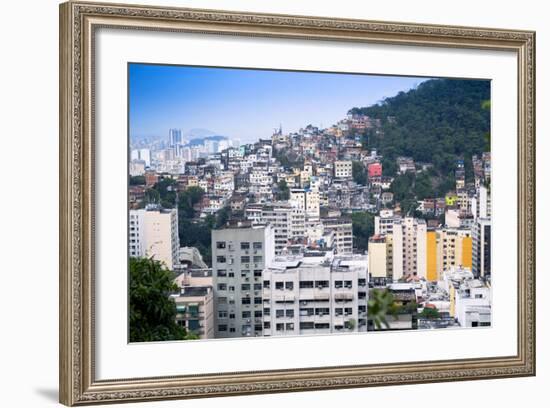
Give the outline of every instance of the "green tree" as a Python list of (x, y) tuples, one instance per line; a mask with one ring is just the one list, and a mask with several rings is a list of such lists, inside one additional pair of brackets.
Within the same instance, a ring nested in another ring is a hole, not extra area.
[(146, 183), (145, 176), (130, 176), (129, 180), (129, 184), (130, 186), (141, 185), (145, 185)]
[(434, 191), (431, 178), (428, 174), (422, 173), (416, 177), (414, 185), (414, 191), (417, 200), (423, 200), (427, 198), (434, 198)]
[(178, 203), (178, 208), (179, 216), (185, 218), (190, 219), (194, 218), (195, 214), (194, 206), (199, 203), (204, 195), (204, 190), (197, 186), (193, 186), (188, 188), (179, 194)]
[(353, 179), (357, 184), (362, 185), (366, 185), (367, 183), (367, 176), (366, 171), (364, 165), (360, 162), (356, 161), (352, 161), (352, 173)]
[(386, 318), (389, 315), (395, 313), (394, 302), (394, 295), (388, 290), (373, 289), (369, 294), (369, 299), (367, 305), (367, 315), (373, 322), (376, 329), (389, 328), (389, 324)]
[(130, 258), (129, 264), (130, 274), (130, 342), (177, 340), (194, 339), (195, 335), (189, 333), (176, 323), (176, 304), (169, 296), (178, 289), (174, 282), (174, 274), (159, 262), (151, 258)]
[(374, 215), (370, 213), (366, 212), (356, 212), (351, 215), (352, 223), (352, 228), (354, 240), (355, 247), (360, 251), (364, 251), (368, 249), (368, 241), (370, 237), (374, 234)]
[(160, 199), (160, 203), (162, 207), (167, 208), (174, 208), (176, 205), (176, 195), (177, 197), (176, 188), (177, 183), (174, 179), (166, 177), (168, 178), (163, 178), (156, 183), (153, 187), (154, 190), (158, 191)]
[(437, 308), (433, 308), (425, 307), (419, 315), (420, 318), (431, 319), (436, 319), (440, 317), (440, 314)]
[(231, 217), (232, 213), (231, 209), (228, 205), (219, 210), (216, 214), (215, 229), (220, 228), (224, 226), (228, 221)]
[(391, 162), (398, 156), (411, 156), (415, 161), (432, 162), (439, 176), (444, 177), (453, 170), (458, 157), (469, 157), (489, 150), (488, 135), (490, 128), (490, 112), (488, 108), (490, 97), (490, 82), (483, 80), (436, 79), (423, 82), (417, 87), (407, 92), (401, 92), (373, 106), (351, 109), (349, 113), (362, 114), (378, 120), (381, 124), (365, 131), (369, 150), (375, 148), (387, 161), (383, 161), (384, 175), (394, 176)]
[(284, 201), (284, 200), (288, 200), (290, 197), (290, 190), (287, 184), (286, 180), (282, 179), (278, 182), (277, 188), (278, 186), (277, 199), (277, 200)]

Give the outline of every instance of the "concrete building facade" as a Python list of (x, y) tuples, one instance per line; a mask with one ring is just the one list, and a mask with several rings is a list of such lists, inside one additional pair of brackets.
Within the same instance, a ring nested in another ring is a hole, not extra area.
[(275, 237), (272, 225), (253, 225), (249, 222), (244, 222), (221, 229), (212, 231), (212, 268), (215, 304), (215, 338), (261, 336), (263, 331), (263, 319), (262, 274), (264, 269), (270, 265), (273, 259), (275, 250)]

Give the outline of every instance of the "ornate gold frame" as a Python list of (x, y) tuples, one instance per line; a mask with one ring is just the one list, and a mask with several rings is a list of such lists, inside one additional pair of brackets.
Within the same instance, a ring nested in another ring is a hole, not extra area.
[[(306, 17), (128, 5), (70, 2), (60, 5), (60, 374), (60, 401), (67, 405), (183, 398), (354, 387), (523, 376), (535, 375), (535, 32), (525, 31)], [(96, 380), (94, 374), (94, 255), (93, 226), (94, 198), (93, 57), (94, 29), (107, 26), (119, 28), (210, 33), (238, 35), (367, 42), (407, 45), (419, 45), (513, 51), (517, 54), (518, 72), (518, 243), (518, 349), (516, 355), (489, 358), (375, 365), (351, 366), (188, 376), (102, 380)]]

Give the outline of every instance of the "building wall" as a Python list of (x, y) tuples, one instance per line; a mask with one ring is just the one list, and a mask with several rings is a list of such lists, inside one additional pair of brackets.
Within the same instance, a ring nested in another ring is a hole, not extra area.
[(265, 267), (270, 265), (274, 256), (275, 246), (273, 229), (270, 225), (245, 228), (228, 228), (212, 231), (212, 269), (214, 288), (215, 308), (215, 337), (238, 337), (262, 335), (263, 328), (262, 323), (263, 301), (262, 294), (262, 274)]
[(436, 232), (434, 231), (428, 231), (426, 235), (426, 245), (427, 249), (426, 251), (427, 255), (426, 272), (426, 279), (430, 281), (434, 281), (438, 280), (437, 261), (437, 255)]
[(346, 258), (335, 258), (333, 263), (322, 263), (302, 264), (298, 267), (286, 268), (275, 264), (264, 272), (264, 336), (274, 336), (310, 334), (324, 334), (351, 331), (366, 331), (366, 313), (368, 282), (366, 257), (362, 255), (345, 267)]
[(168, 210), (153, 210), (141, 209), (139, 210), (130, 210), (130, 224), (129, 228), (130, 238), (130, 256), (137, 257), (152, 257), (156, 260), (163, 262), (169, 269), (173, 269), (178, 262), (179, 240), (176, 209)]
[(470, 236), (471, 237), (466, 237), (462, 238), (462, 265), (463, 267), (472, 268), (472, 237)]
[(385, 241), (383, 242), (368, 242), (368, 254), (369, 266), (368, 270), (371, 278), (384, 278), (388, 276), (387, 265), (387, 245)]

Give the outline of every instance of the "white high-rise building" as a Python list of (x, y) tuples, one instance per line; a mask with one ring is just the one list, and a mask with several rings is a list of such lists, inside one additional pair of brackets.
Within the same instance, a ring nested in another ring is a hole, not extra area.
[(146, 167), (150, 167), (151, 165), (151, 153), (149, 149), (144, 148), (142, 149), (133, 149), (131, 152), (131, 161), (134, 161), (139, 160), (144, 161)]
[(310, 188), (306, 189), (290, 189), (290, 203), (295, 207), (300, 209), (304, 211), (307, 218), (310, 219), (318, 219), (320, 215), (320, 201), (319, 190), (316, 188)]
[(288, 256), (276, 257), (272, 265), (264, 271), (263, 286), (263, 336), (274, 336), (366, 331), (367, 324), (368, 264), (367, 255), (335, 256), (331, 252), (311, 251), (300, 256)]
[(270, 266), (274, 256), (274, 231), (270, 225), (252, 226), (250, 222), (233, 225), (217, 230), (212, 230), (212, 269), (214, 288), (215, 310), (215, 338), (258, 336), (262, 336), (263, 326), (262, 274), (264, 269)]
[(177, 209), (163, 209), (157, 206), (150, 205), (146, 209), (130, 210), (129, 219), (129, 251), (131, 257), (152, 257), (156, 260), (163, 262), (169, 269), (173, 269), (178, 263), (178, 257), (179, 245)]

